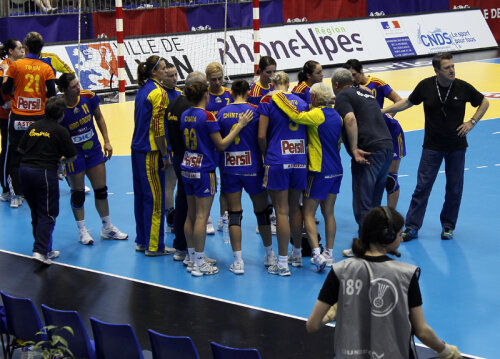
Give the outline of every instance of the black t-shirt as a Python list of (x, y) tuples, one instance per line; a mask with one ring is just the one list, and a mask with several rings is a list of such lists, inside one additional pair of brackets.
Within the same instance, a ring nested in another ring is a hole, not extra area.
[(70, 158), (76, 156), (76, 149), (67, 130), (56, 122), (47, 119), (43, 119), (33, 123), (28, 128), (21, 139), (18, 149), (23, 155), (20, 165), (24, 166), (38, 168), (42, 168), (53, 171), (57, 171), (58, 161), (63, 156)]
[[(467, 141), (465, 137), (459, 137), (457, 129), (464, 121), (466, 103), (469, 102), (475, 107), (479, 106), (483, 100), (484, 96), (471, 85), (463, 80), (455, 79), (450, 87), (445, 88), (438, 85), (436, 76), (424, 79), (420, 82), (410, 95), (408, 99), (413, 105), (417, 105), (423, 102), (425, 118), (425, 134), (423, 148), (438, 151), (450, 151), (464, 149), (467, 147)], [(439, 97), (437, 88), (439, 88), (441, 99)]]
[[(374, 151), (386, 149), (393, 150), (393, 145), (392, 138), (384, 119), (377, 101), (373, 95), (361, 89), (353, 87), (349, 87), (341, 91), (336, 97), (335, 104), (335, 108), (343, 119), (348, 112), (353, 112), (356, 118), (358, 133), (358, 148), (367, 151)], [(349, 154), (352, 155), (347, 135), (344, 126), (343, 133), (343, 140)]]
[(168, 106), (166, 110), (167, 118), (167, 126), (169, 142), (173, 151), (175, 155), (183, 156), (185, 149), (184, 137), (180, 129), (180, 121), (182, 113), (186, 110), (192, 107), (186, 96), (182, 95), (175, 98)]
[[(340, 288), (340, 282), (332, 268), (328, 275), (319, 294), (318, 299), (325, 303), (332, 305), (337, 302)], [(408, 292), (408, 300), (409, 308), (417, 307), (422, 305), (422, 299), (418, 281), (420, 272), (420, 270), (417, 270), (411, 280)], [(374, 262), (378, 262), (393, 261), (389, 256), (381, 256), (375, 257), (369, 256), (365, 256), (364, 259)]]

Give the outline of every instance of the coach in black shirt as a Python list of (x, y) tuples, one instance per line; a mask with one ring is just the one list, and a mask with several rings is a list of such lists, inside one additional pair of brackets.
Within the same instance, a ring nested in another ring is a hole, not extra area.
[[(406, 228), (403, 233), (403, 240), (408, 241), (418, 237), (418, 231), (422, 225), (430, 193), (443, 159), (445, 163), (446, 185), (445, 201), (440, 216), (442, 226), (441, 239), (452, 239), (459, 212), (463, 188), (465, 156), (467, 144), (466, 136), (483, 116), (489, 105), (488, 100), (469, 83), (455, 78), (454, 64), (450, 53), (436, 54), (432, 61), (436, 76), (424, 79), (420, 82), (407, 99), (402, 100), (382, 110), (385, 113), (399, 112), (423, 102), (425, 118), (425, 131), (423, 148), (417, 176), (417, 185), (405, 220)], [(467, 101), (478, 109), (469, 121), (464, 122), (465, 110)]]
[(393, 154), (393, 147), (392, 138), (384, 119), (377, 101), (371, 93), (359, 88), (352, 87), (353, 83), (352, 75), (349, 70), (343, 68), (335, 71), (332, 78), (332, 86), (336, 95), (335, 108), (344, 120), (344, 128), (343, 139), (346, 149), (352, 158), (351, 164), (353, 199), (353, 210), (356, 221), (360, 227), (364, 217), (371, 209), (380, 205), (385, 188), (386, 180)]
[[(184, 225), (187, 215), (187, 199), (184, 188), (181, 175), (181, 165), (184, 155), (185, 149), (184, 136), (180, 128), (180, 121), (182, 113), (193, 106), (183, 94), (174, 99), (168, 106), (166, 110), (167, 118), (168, 139), (173, 152), (173, 164), (177, 179), (177, 193), (175, 199), (174, 228), (175, 238), (173, 242), (173, 247), (179, 251), (187, 251), (187, 247), (186, 238), (184, 232)], [(206, 83), (206, 76), (200, 72), (191, 72), (187, 77), (185, 83), (186, 86), (195, 82), (202, 82)]]
[(47, 100), (45, 107), (45, 118), (35, 122), (27, 129), (20, 141), (18, 151), (23, 155), (20, 164), (19, 172), (20, 180), (24, 195), (31, 210), (33, 231), (35, 240), (33, 250), (33, 258), (45, 264), (51, 264), (51, 259), (58, 257), (60, 252), (52, 250), (52, 234), (59, 211), (59, 188), (57, 170), (62, 157), (66, 162), (76, 159), (76, 149), (67, 130), (57, 123), (63, 118), (67, 103), (61, 95)]

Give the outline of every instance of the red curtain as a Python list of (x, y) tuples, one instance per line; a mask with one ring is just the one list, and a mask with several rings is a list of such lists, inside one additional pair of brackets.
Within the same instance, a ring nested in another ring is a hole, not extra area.
[[(185, 32), (189, 30), (185, 10), (186, 8), (174, 7), (172, 8), (165, 8), (138, 10), (127, 10), (123, 11), (124, 21), (124, 36), (134, 36), (181, 32)], [(108, 37), (116, 37), (116, 32), (115, 12), (93, 12), (94, 36), (96, 38), (105, 36)]]
[(367, 9), (366, 0), (310, 0), (306, 1), (302, 0), (283, 0), (283, 13), (285, 22), (294, 22), (298, 20), (303, 21), (317, 21), (339, 19), (347, 18), (366, 17), (367, 15)]

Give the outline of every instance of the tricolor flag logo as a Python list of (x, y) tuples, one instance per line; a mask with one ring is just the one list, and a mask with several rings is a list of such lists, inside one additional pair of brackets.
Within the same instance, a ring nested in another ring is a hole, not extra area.
[(395, 29), (399, 29), (400, 27), (400, 25), (398, 21), (383, 21), (385, 22), (381, 22), (382, 27), (386, 30)]

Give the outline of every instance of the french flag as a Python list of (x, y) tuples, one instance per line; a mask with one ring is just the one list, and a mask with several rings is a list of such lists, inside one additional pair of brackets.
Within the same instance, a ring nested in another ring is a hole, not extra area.
[(386, 22), (381, 22), (382, 27), (386, 30), (395, 29), (399, 29), (400, 27), (400, 25), (398, 21), (384, 21)]

